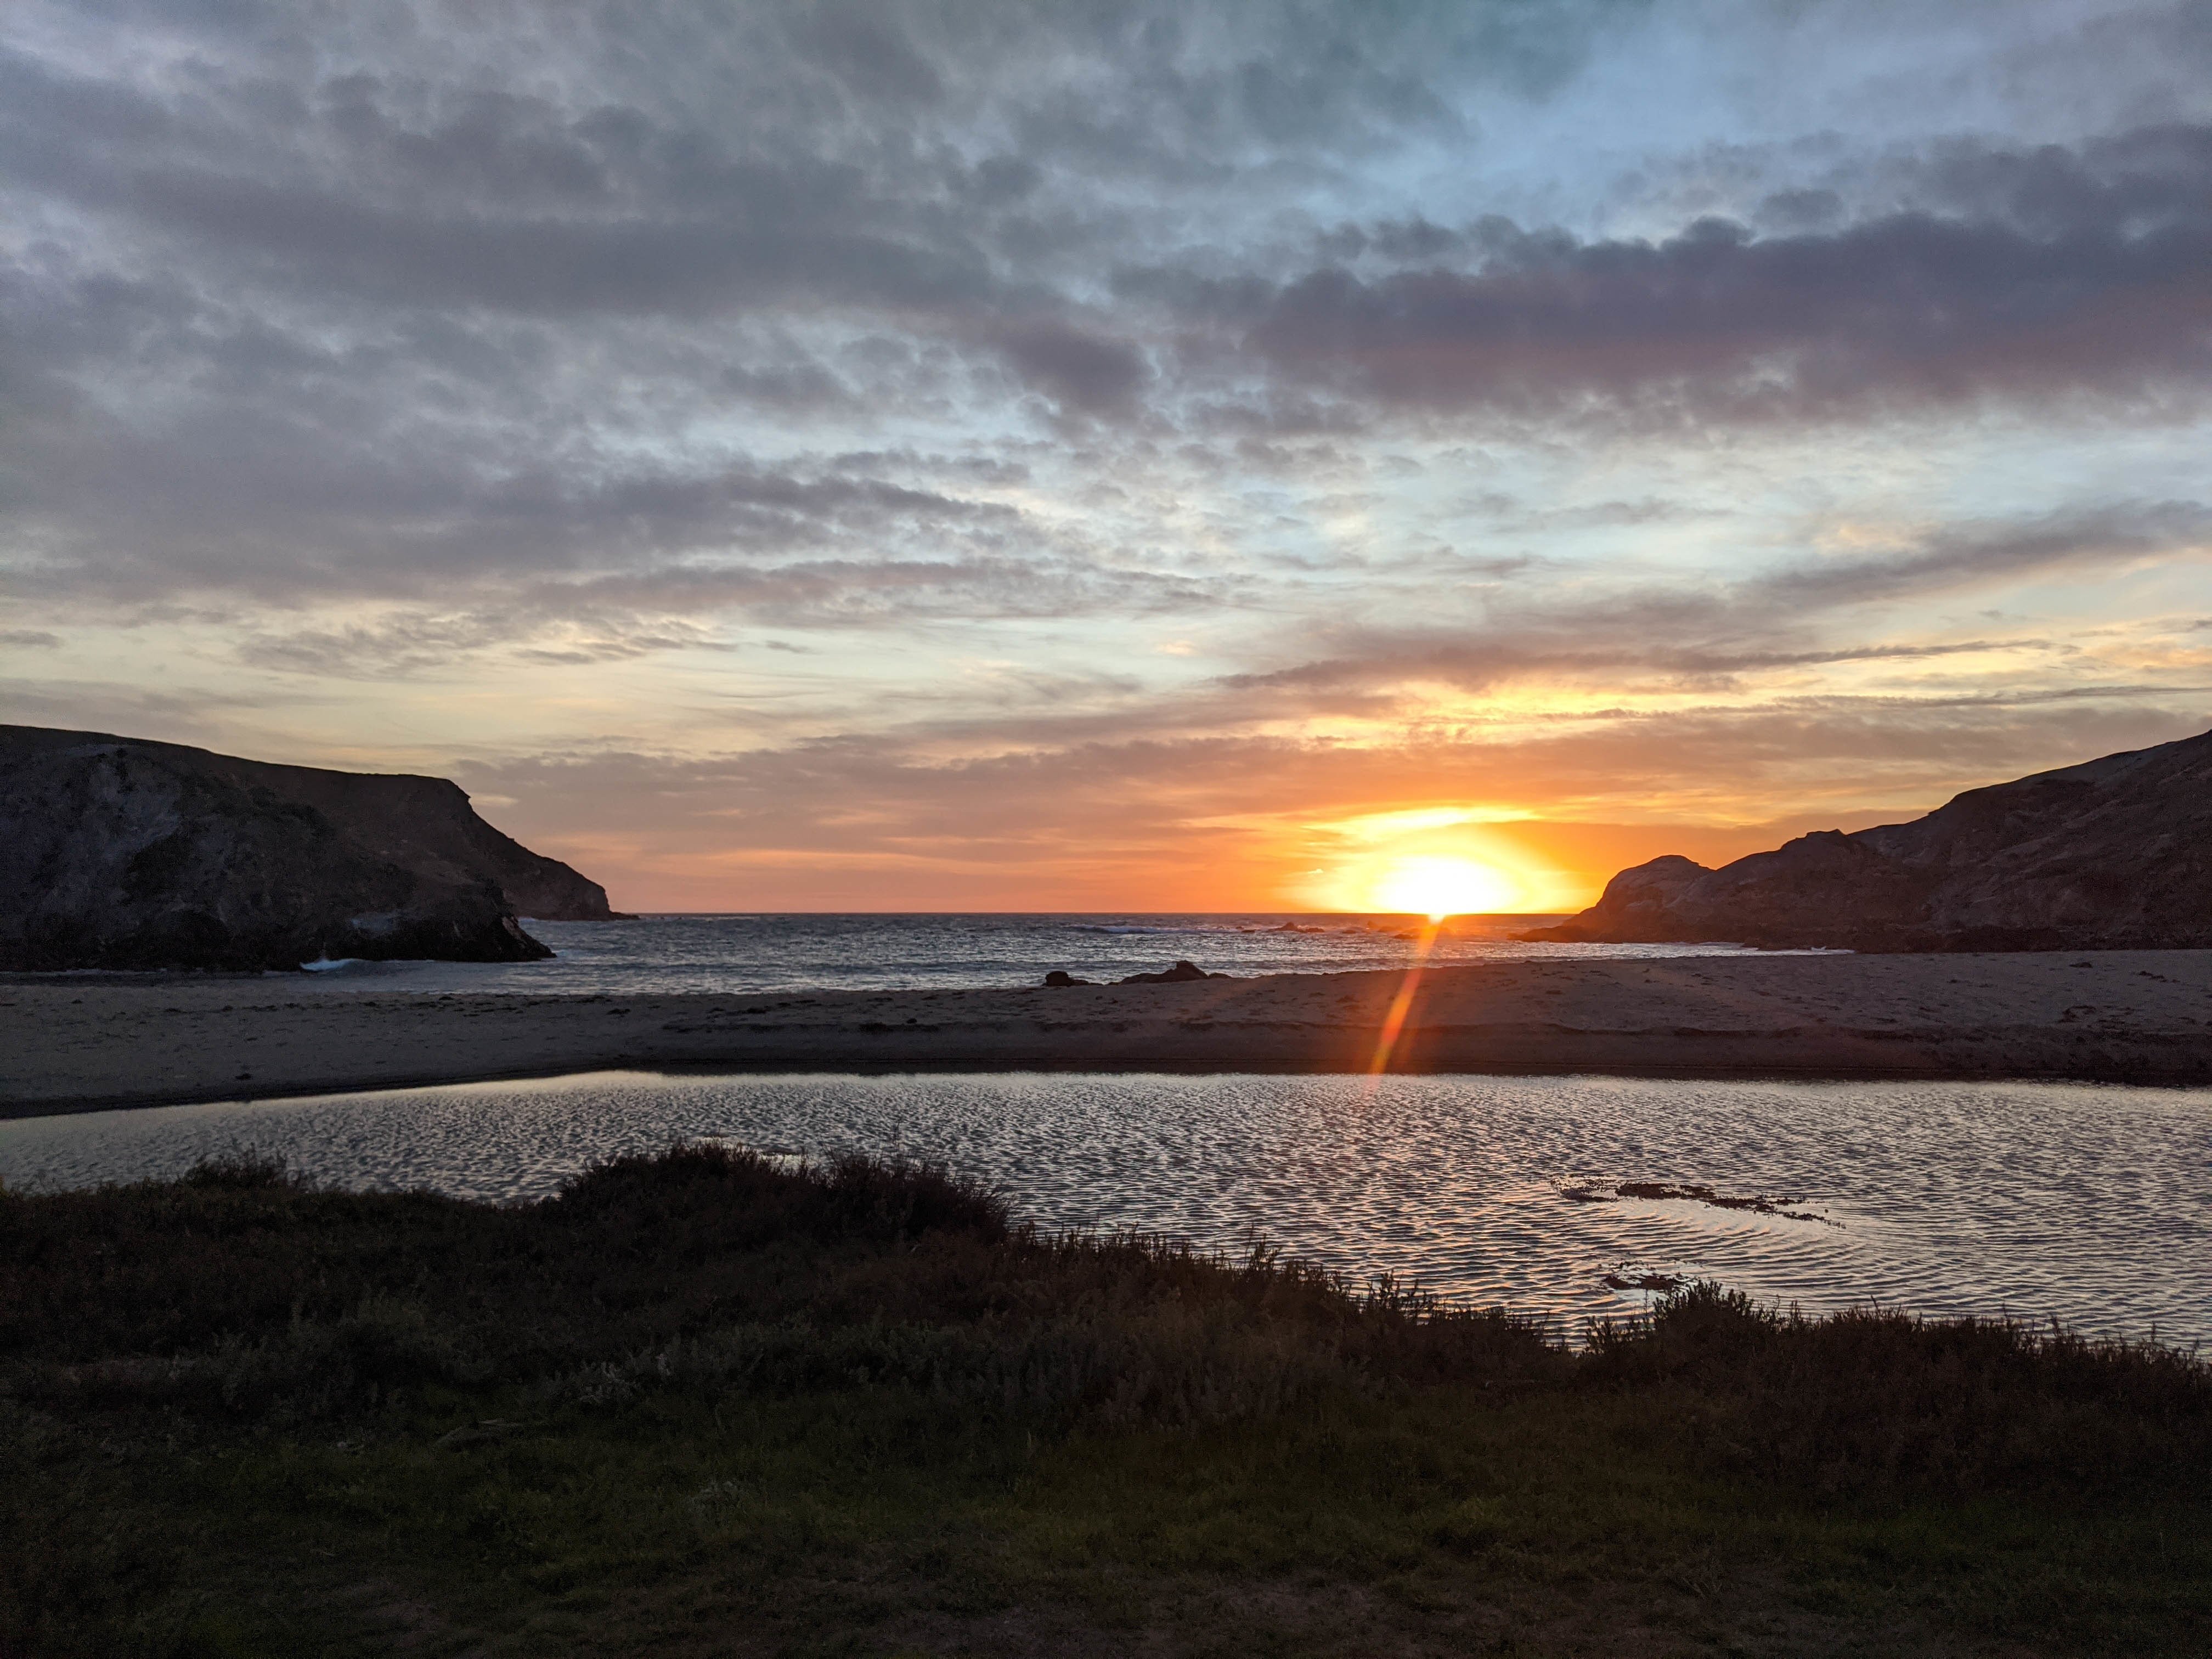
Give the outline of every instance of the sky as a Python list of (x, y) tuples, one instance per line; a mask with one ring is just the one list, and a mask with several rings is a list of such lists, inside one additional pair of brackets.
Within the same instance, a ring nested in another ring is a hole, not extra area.
[(185, 742), (272, 760), (453, 776), (491, 821), (643, 909), (1218, 910), (1374, 908), (1407, 860), (1467, 860), (1501, 872), (1500, 908), (1573, 908), (1619, 867), (1668, 851), (1715, 863), (1807, 830), (1909, 818), (1966, 787), (2201, 732), (2212, 713), (2212, 5), (2053, 0), (1461, 0), (1461, 3), (792, 3), (12, 0), (0, 16), (0, 719)]

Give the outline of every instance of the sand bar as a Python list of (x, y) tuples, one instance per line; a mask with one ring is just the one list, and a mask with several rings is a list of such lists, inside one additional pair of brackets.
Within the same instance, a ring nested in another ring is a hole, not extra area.
[[(545, 997), (325, 991), (286, 976), (0, 980), (0, 1115), (416, 1085), (621, 1066), (843, 1071), (1036, 1069), (1333, 1072), (1369, 1070), (1404, 974), (1379, 971), (1055, 989)], [(2183, 1084), (2212, 1083), (2212, 951), (1996, 955), (1803, 956), (1511, 962), (1431, 970), (1421, 976), (1389, 1064), (1403, 1071), (1796, 1077), (2046, 1077)]]

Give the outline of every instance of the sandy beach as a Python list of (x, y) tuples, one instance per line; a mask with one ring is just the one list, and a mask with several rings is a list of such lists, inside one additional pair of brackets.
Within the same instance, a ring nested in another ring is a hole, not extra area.
[[(0, 985), (0, 1113), (9, 1115), (406, 1085), (623, 1066), (841, 1071), (1065, 1069), (1346, 1072), (1372, 1067), (1404, 974), (1367, 972), (1077, 988), (641, 997), (392, 994), (325, 991), (283, 976), (179, 978), (167, 981), (16, 980)], [(1799, 957), (1510, 962), (1432, 970), (1419, 977), (1388, 1062), (1396, 1071), (1790, 1077), (2048, 1077), (2177, 1084), (2212, 1082), (2212, 951)]]

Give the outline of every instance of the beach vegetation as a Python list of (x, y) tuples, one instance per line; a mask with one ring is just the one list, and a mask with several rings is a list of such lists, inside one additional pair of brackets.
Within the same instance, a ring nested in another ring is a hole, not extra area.
[(155, 1656), (325, 1653), (1248, 1653), (1434, 1652), (2110, 1653), (2204, 1650), (2212, 1642), (2212, 1373), (2197, 1355), (2014, 1322), (1923, 1320), (1877, 1310), (1810, 1319), (1701, 1285), (1660, 1299), (1650, 1317), (1568, 1331), (1505, 1312), (1451, 1307), (1401, 1282), (1360, 1284), (1257, 1244), (1230, 1261), (1143, 1235), (1050, 1234), (1017, 1222), (997, 1195), (939, 1168), (852, 1158), (796, 1168), (726, 1145), (690, 1145), (590, 1170), (547, 1201), (508, 1205), (321, 1189), (245, 1151), (169, 1182), (0, 1197), (0, 1653)]

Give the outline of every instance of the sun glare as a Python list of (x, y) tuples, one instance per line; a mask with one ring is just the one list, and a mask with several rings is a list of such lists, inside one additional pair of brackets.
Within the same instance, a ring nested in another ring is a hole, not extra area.
[(1484, 914), (1513, 909), (1522, 899), (1521, 884), (1506, 872), (1487, 864), (1460, 857), (1427, 856), (1396, 860), (1372, 890), (1378, 908), (1390, 912), (1424, 914), (1434, 921), (1455, 915)]

